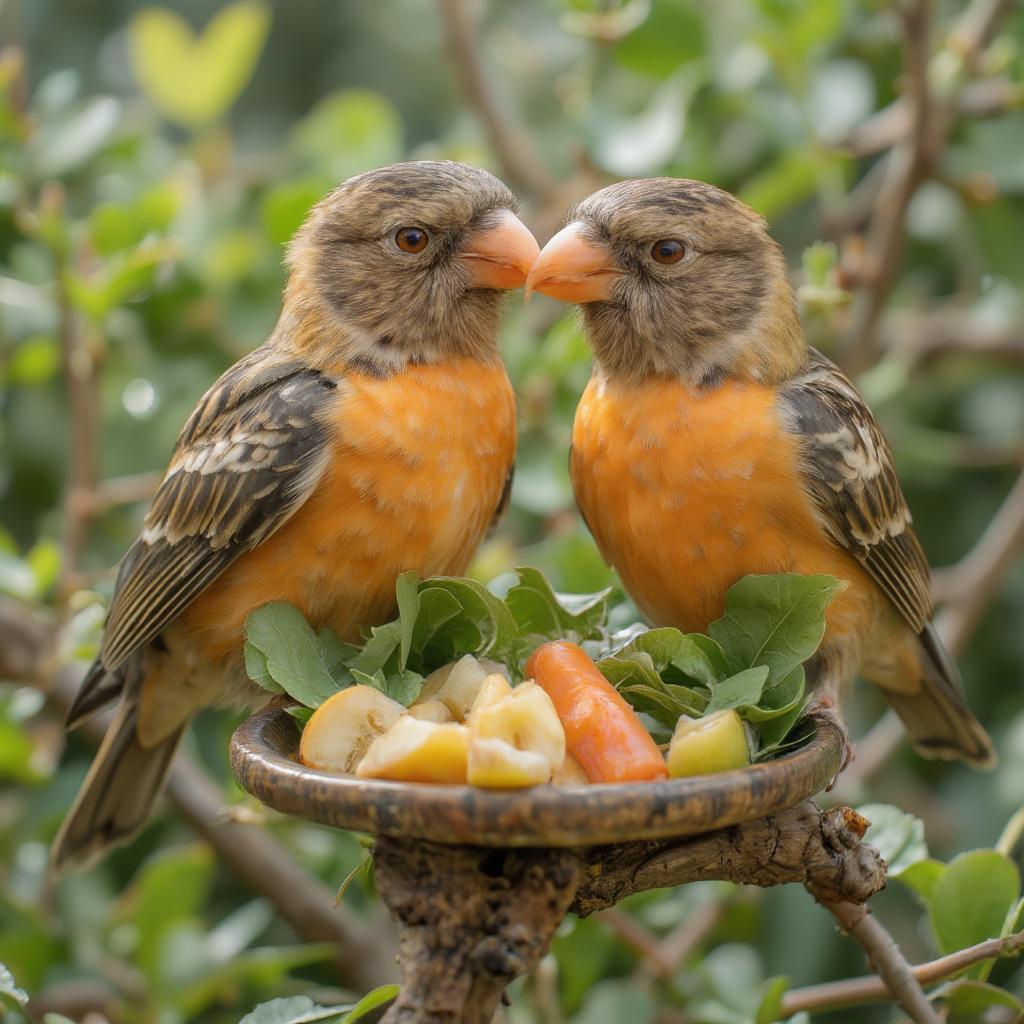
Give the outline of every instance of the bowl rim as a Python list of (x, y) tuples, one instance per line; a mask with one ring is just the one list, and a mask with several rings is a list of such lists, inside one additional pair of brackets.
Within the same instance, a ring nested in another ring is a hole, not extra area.
[(365, 779), (308, 768), (289, 756), (297, 749), (299, 733), (294, 720), (281, 707), (268, 707), (249, 718), (233, 732), (230, 749), (232, 771), (242, 788), (269, 807), (284, 814), (347, 831), (448, 844), (496, 847), (581, 847), (700, 834), (777, 813), (819, 793), (836, 776), (843, 742), (838, 726), (826, 718), (812, 718), (814, 733), (804, 745), (772, 761), (714, 775), (640, 782), (569, 787), (540, 786), (519, 790), (486, 790), (464, 785), (440, 785)]

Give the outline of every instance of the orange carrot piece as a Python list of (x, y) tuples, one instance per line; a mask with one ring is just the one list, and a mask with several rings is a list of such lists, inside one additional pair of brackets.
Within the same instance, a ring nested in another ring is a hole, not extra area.
[(591, 782), (618, 782), (650, 780), (667, 777), (665, 760), (654, 741), (629, 705), (606, 680), (594, 663), (581, 647), (568, 641), (553, 641), (537, 647), (526, 664), (526, 677), (534, 679), (551, 697), (565, 731), (567, 749), (578, 761)]

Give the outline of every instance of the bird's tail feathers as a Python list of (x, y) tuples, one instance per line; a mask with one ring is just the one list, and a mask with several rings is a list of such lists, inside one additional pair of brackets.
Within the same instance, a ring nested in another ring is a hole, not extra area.
[(107, 670), (98, 657), (87, 672), (73, 701), (67, 711), (65, 722), (67, 730), (74, 729), (117, 699), (124, 688), (124, 672), (120, 670), (112, 672)]
[(183, 732), (183, 727), (153, 747), (142, 747), (137, 737), (138, 699), (130, 693), (123, 696), (87, 776), (51, 848), (50, 855), (50, 872), (87, 866), (109, 847), (125, 841), (135, 834), (144, 824), (161, 789)]
[(991, 769), (996, 764), (996, 755), (990, 736), (965, 704), (959, 671), (930, 623), (920, 635), (921, 686), (917, 692), (910, 694), (886, 690), (887, 699), (902, 720), (910, 740), (915, 749), (925, 757), (964, 761), (977, 769)]

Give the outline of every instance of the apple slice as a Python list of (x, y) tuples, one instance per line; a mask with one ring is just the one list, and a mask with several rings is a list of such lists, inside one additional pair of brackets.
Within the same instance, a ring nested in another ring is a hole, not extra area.
[(462, 724), (434, 722), (403, 714), (385, 733), (374, 740), (356, 769), (356, 774), (361, 777), (417, 782), (457, 784), (467, 782), (467, 768), (468, 728)]
[(705, 717), (695, 719), (683, 716), (679, 719), (668, 751), (667, 762), (670, 776), (675, 778), (723, 772), (743, 767), (750, 763), (750, 748), (745, 726), (735, 710), (730, 709), (713, 713)]
[(373, 687), (365, 685), (353, 685), (334, 694), (317, 709), (306, 724), (300, 741), (299, 758), (304, 765), (322, 770), (349, 773), (353, 771), (373, 741), (390, 728), (405, 713), (405, 708)]
[(536, 683), (526, 682), (513, 689), (502, 675), (492, 674), (486, 677), (469, 715), (469, 736), (468, 781), (473, 785), (491, 788), (519, 788), (548, 782), (565, 761), (565, 735), (551, 699)]

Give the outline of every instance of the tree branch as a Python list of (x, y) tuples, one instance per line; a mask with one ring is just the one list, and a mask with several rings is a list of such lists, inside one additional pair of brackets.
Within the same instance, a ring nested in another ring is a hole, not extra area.
[[(783, 998), (782, 1014), (784, 1018), (803, 1011), (810, 1012), (841, 1008), (875, 1002), (887, 1002), (891, 995), (880, 977), (872, 975), (790, 990)], [(1017, 956), (1024, 948), (1024, 931), (1005, 938), (994, 938), (926, 963), (910, 968), (919, 985), (929, 985), (950, 977), (977, 963), (991, 958)]]
[(943, 1024), (941, 1019), (930, 1003), (912, 969), (891, 935), (865, 907), (845, 902), (825, 905), (836, 918), (842, 930), (853, 938), (862, 946), (884, 989), (916, 1024)]
[(823, 813), (813, 803), (806, 802), (779, 814), (707, 834), (677, 839), (633, 843), (582, 850), (584, 869), (572, 909), (582, 917), (606, 909), (632, 893), (706, 880), (724, 880), (756, 886), (771, 886), (792, 882), (802, 883), (819, 901), (863, 903), (884, 886), (884, 865), (876, 850), (859, 842), (868, 823), (849, 808), (835, 808)]
[(930, 143), (932, 109), (928, 81), (930, 0), (910, 0), (901, 12), (906, 69), (906, 105), (910, 112), (908, 128), (904, 140), (893, 149), (887, 164), (885, 178), (875, 204), (867, 240), (867, 262), (870, 269), (869, 281), (855, 301), (847, 344), (849, 371), (855, 373), (874, 362), (877, 351), (877, 332), (881, 314), (892, 287), (902, 252), (906, 212), (915, 193), (930, 171), (934, 150)]
[[(338, 945), (334, 964), (341, 981), (360, 992), (395, 978), (394, 951), (386, 933), (363, 922), (343, 906), (335, 907), (335, 893), (329, 886), (295, 866), (292, 855), (265, 829), (231, 820), (226, 814), (223, 796), (201, 767), (184, 751), (178, 753), (165, 793), (172, 806), (211, 847), (226, 866), (254, 892), (266, 898), (303, 941), (328, 941)], [(77, 672), (66, 670), (48, 678), (40, 668), (53, 644), (53, 625), (35, 618), (30, 610), (11, 600), (0, 600), (0, 675), (38, 686), (63, 715), (81, 682)], [(83, 725), (83, 732), (97, 743), (103, 737), (108, 716), (100, 715)]]
[(557, 183), (542, 163), (530, 137), (509, 111), (498, 104), (482, 63), (467, 0), (438, 0), (438, 7), (450, 56), (454, 64), (466, 103), (479, 118), (493, 150), (514, 187), (522, 187), (544, 200), (557, 190)]
[(938, 576), (938, 590), (946, 599), (946, 605), (938, 619), (939, 631), (952, 652), (956, 653), (963, 648), (996, 594), (1004, 577), (1024, 543), (1024, 472), (1022, 472), (982, 536), (971, 550), (961, 561)]
[[(98, 394), (92, 353), (84, 334), (80, 318), (73, 305), (68, 287), (69, 259), (62, 242), (57, 242), (51, 247), (58, 313), (58, 334), (69, 408), (69, 462), (64, 503), (63, 556), (59, 591), (66, 597), (77, 585), (77, 567), (93, 516), (90, 498), (97, 481)], [(58, 182), (45, 185), (40, 203), (61, 217), (66, 199), (63, 188)]]

